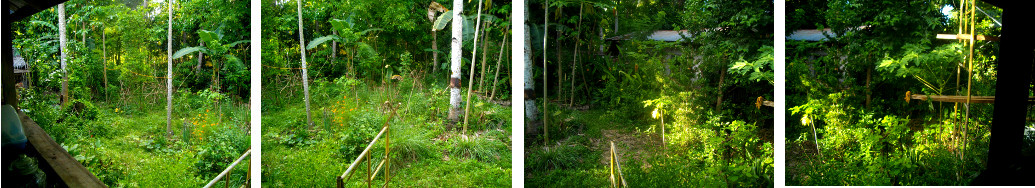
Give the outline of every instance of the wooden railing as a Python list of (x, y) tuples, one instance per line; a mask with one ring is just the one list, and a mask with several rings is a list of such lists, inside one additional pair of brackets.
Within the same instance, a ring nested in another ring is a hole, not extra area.
[[(230, 175), (230, 173), (233, 169), (236, 166), (247, 157), (250, 156), (251, 151), (249, 150), (245, 152), (245, 153), (232, 163), (222, 172), (207, 184), (203, 188), (208, 188), (212, 187), (220, 180)], [(251, 171), (250, 164), (248, 164), (248, 173), (244, 182), (241, 187), (248, 187), (248, 185), (250, 178)], [(225, 187), (229, 187), (230, 179), (228, 178), (225, 182)]]
[(609, 163), (610, 170), (610, 174), (609, 179), (612, 187), (627, 187), (627, 184), (621, 171), (620, 163), (615, 148), (614, 143), (610, 142), (611, 147), (610, 152), (610, 165)]
[[(386, 119), (381, 130), (379, 132), (368, 145), (341, 176), (336, 176), (337, 188), (343, 188), (346, 181), (350, 180), (356, 169), (362, 161), (367, 161), (367, 175), (363, 177), (367, 184), (367, 188), (373, 186), (373, 181), (381, 171), (384, 168), (384, 184), (380, 187), (387, 187), (390, 180), (389, 165), (390, 167), (390, 160), (389, 156), (390, 152), (390, 128), (389, 123), (396, 114), (394, 109), (392, 110), (388, 119)], [(380, 163), (374, 168), (372, 168), (371, 151), (375, 144), (383, 135), (385, 139), (385, 152)]]
[(30, 118), (20, 111), (17, 113), (27, 140), (30, 144), (31, 150), (35, 150), (39, 157), (43, 159), (49, 167), (53, 169), (59, 179), (68, 187), (107, 187), (93, 174), (56, 142), (40, 127)]

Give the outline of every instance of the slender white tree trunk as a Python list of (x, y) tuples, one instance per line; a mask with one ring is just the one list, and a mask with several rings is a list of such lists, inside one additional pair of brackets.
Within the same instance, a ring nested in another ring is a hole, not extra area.
[(460, 105), (461, 100), (460, 91), (461, 62), (462, 56), (462, 37), (463, 19), (461, 16), (463, 9), (463, 0), (453, 0), (453, 18), (451, 28), (452, 35), (451, 40), (451, 64), (450, 87), (450, 108), (448, 116), (448, 119), (454, 122), (459, 121)]
[(307, 67), (305, 47), (304, 36), (303, 32), (304, 28), (302, 23), (301, 6), (301, 0), (297, 0), (297, 5), (299, 36), (301, 59), (302, 67), (302, 77), (304, 93), (304, 100), (306, 108), (307, 124), (310, 130), (312, 129), (313, 123), (311, 117), (309, 94), (308, 80), (307, 75)]
[(63, 79), (61, 85), (61, 103), (63, 104), (68, 101), (68, 84), (67, 61), (67, 38), (66, 34), (67, 26), (65, 16), (65, 7), (63, 3), (58, 5), (58, 15), (59, 27), (58, 25), (59, 33), (60, 57), (60, 64), (61, 72)]
[[(524, 63), (525, 66), (524, 71), (524, 92), (525, 96), (524, 99), (525, 117), (529, 122), (536, 121), (538, 116), (538, 109), (536, 106), (534, 98), (534, 84), (533, 73), (534, 65), (530, 62), (532, 62), (531, 50), (532, 52), (530, 33), (529, 28), (532, 28), (527, 23), (523, 34), (524, 42)], [(525, 20), (527, 20), (529, 12), (526, 7), (524, 14)], [(533, 132), (536, 128), (528, 127), (526, 132)], [(527, 7), (527, 0), (524, 6)]]
[(167, 3), (168, 9), (168, 20), (167, 51), (167, 74), (166, 78), (167, 82), (167, 138), (170, 138), (172, 135), (171, 125), (172, 107), (171, 108), (172, 100), (172, 57), (172, 30), (171, 26), (172, 20), (172, 8), (173, 4), (172, 0)]

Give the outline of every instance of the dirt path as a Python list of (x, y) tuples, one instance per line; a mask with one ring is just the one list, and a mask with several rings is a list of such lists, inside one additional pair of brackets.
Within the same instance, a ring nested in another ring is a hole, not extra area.
[(656, 134), (648, 134), (632, 131), (612, 129), (601, 130), (602, 138), (591, 139), (591, 144), (590, 148), (600, 154), (600, 158), (599, 163), (603, 165), (608, 165), (610, 161), (610, 143), (614, 142), (616, 151), (622, 164), (629, 164), (633, 161), (638, 161), (645, 168), (650, 166), (645, 160), (657, 154), (661, 147), (660, 135)]

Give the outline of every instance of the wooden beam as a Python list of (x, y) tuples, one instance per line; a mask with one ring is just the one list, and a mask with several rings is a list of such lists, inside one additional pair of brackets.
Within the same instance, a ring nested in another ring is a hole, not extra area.
[(33, 147), (58, 175), (68, 187), (107, 187), (95, 176), (84, 167), (80, 162), (75, 159), (63, 148), (57, 143), (41, 128), (32, 120), (22, 112), (17, 112), (22, 123), (23, 129), (26, 137)]
[[(908, 102), (911, 100), (920, 100), (925, 101), (929, 100), (937, 102), (952, 102), (967, 103), (967, 96), (960, 96), (938, 95), (927, 95), (913, 94), (907, 96), (906, 101)], [(995, 102), (995, 96), (971, 96), (970, 103), (986, 103), (990, 104)], [(1027, 101), (1030, 103), (1035, 102), (1035, 97), (1029, 97)]]
[[(975, 35), (965, 34), (959, 34), (961, 35), (953, 34), (937, 34), (936, 38), (939, 39), (949, 39), (953, 40), (960, 39), (970, 39), (975, 36)], [(999, 41), (999, 37), (993, 36), (980, 35), (976, 35), (976, 38), (974, 39), (978, 40), (995, 41)]]

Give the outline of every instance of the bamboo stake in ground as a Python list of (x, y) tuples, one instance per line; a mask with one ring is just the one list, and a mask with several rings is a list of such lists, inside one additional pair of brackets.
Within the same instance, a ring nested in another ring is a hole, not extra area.
[(480, 17), (481, 19), (482, 1), (483, 0), (479, 0), (477, 17), (476, 20), (475, 35), (473, 39), (474, 40), (470, 67), (469, 82), (466, 105), (464, 115), (464, 122), (463, 133), (465, 136), (467, 131), (470, 107), (472, 90), (473, 88), (473, 81), (475, 66), (477, 55), (477, 45), (479, 32), (481, 24)]
[(545, 12), (544, 13), (544, 31), (543, 36), (544, 40), (543, 45), (543, 77), (544, 81), (543, 90), (543, 99), (544, 103), (543, 110), (543, 118), (544, 140), (544, 144), (549, 143), (548, 127), (548, 123), (547, 119), (549, 115), (548, 110), (548, 101), (547, 84), (548, 82), (546, 50), (547, 50), (548, 28), (549, 2), (549, 0), (546, 0), (546, 2), (544, 5)]

